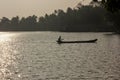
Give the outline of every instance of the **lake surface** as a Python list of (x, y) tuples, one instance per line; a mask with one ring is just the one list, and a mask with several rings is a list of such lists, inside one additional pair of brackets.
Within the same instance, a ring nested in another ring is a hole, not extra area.
[[(120, 35), (106, 35), (110, 33), (71, 33), (51, 32), (0, 32), (0, 80), (120, 80)], [(55, 42), (60, 34), (64, 40), (86, 40), (98, 38), (98, 39), (97, 43), (90, 43), (64, 44), (60, 45)]]

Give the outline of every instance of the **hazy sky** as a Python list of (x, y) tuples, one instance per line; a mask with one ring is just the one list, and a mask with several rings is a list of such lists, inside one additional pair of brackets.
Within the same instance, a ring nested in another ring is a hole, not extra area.
[[(78, 3), (82, 1), (83, 0), (0, 0), (0, 18), (4, 16), (10, 18), (14, 16), (18, 16), (17, 15), (21, 17), (22, 16), (26, 17), (27, 16), (33, 15), (34, 14), (38, 16), (44, 16), (46, 12), (47, 13), (49, 14), (52, 13), (56, 8), (56, 10), (59, 9), (65, 10), (68, 8), (66, 7), (71, 7), (71, 8), (75, 7)], [(84, 0), (84, 2), (85, 4), (89, 2), (91, 0)]]

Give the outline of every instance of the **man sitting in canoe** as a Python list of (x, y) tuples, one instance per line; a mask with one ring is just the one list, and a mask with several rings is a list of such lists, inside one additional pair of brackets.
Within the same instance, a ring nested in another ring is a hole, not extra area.
[(83, 41), (62, 41), (63, 39), (62, 40), (60, 35), (57, 41), (58, 44), (65, 43), (95, 43), (98, 39), (89, 40)]
[(61, 43), (63, 39), (62, 40), (60, 35), (57, 41), (59, 43)]

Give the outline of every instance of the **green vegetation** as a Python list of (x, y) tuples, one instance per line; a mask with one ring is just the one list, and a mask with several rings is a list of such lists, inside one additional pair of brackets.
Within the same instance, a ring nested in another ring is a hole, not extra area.
[(93, 0), (93, 2), (90, 2), (94, 4), (97, 3), (99, 4), (110, 12), (110, 13), (107, 14), (107, 18), (110, 22), (114, 24), (114, 28), (115, 28), (117, 33), (120, 33), (120, 21), (119, 23), (120, 19), (120, 0)]
[[(107, 12), (106, 10), (98, 6), (94, 7), (89, 5), (90, 6), (86, 6), (80, 5), (79, 7), (78, 5), (76, 9), (74, 9), (68, 8), (66, 12), (60, 9), (59, 10), (55, 10), (52, 14), (48, 15), (47, 13), (44, 17), (38, 17), (34, 15), (26, 18), (24, 17), (20, 19), (17, 15), (17, 17), (13, 17), (11, 20), (5, 17), (2, 18), (0, 22), (0, 30), (5, 31), (31, 31), (29, 30), (34, 31), (34, 30), (41, 31), (67, 31), (65, 32), (72, 31), (77, 32), (81, 31), (92, 32), (111, 31), (115, 31), (115, 29), (109, 20), (106, 19), (109, 19), (105, 17), (105, 16)], [(112, 17), (107, 16), (110, 18)], [(109, 15), (111, 15), (110, 13)]]
[(96, 3), (98, 3), (109, 11), (113, 13), (115, 12), (119, 12), (120, 8), (120, 0), (93, 0), (94, 3), (98, 2)]

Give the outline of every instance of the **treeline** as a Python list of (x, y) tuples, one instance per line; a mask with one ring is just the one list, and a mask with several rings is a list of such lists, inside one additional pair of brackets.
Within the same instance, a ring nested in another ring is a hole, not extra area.
[(6, 30), (5, 31), (11, 30), (10, 31), (18, 30), (19, 31), (24, 30), (22, 31), (27, 30), (38, 30), (37, 27), (37, 22), (38, 24), (37, 20), (37, 16), (33, 15), (33, 16), (26, 17), (28, 18), (22, 17), (20, 20), (19, 16), (13, 17), (11, 20), (5, 17), (2, 18), (0, 22), (0, 30), (4, 30), (2, 31)]
[(0, 30), (1, 30), (8, 31), (6, 30), (15, 31), (13, 30), (18, 31), (27, 31), (32, 30), (30, 31), (34, 30), (33, 31), (35, 30), (40, 31), (89, 31), (87, 32), (92, 31), (100, 31), (98, 32), (103, 31), (115, 31), (115, 27), (113, 27), (113, 24), (106, 19), (106, 15), (107, 11), (104, 9), (100, 7), (86, 6), (81, 6), (74, 9), (68, 8), (66, 12), (62, 11), (64, 10), (58, 9), (60, 10), (55, 10), (52, 14), (48, 15), (47, 13), (44, 17), (38, 17), (34, 15), (33, 16), (23, 17), (20, 19), (19, 16), (14, 17), (11, 19), (9, 19), (5, 17), (2, 18), (0, 22)]

